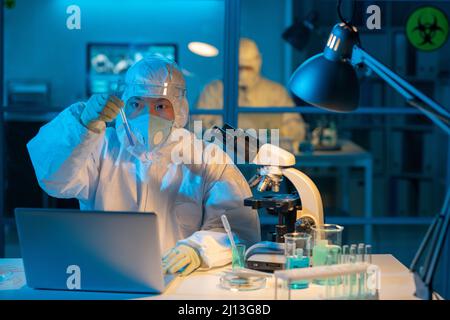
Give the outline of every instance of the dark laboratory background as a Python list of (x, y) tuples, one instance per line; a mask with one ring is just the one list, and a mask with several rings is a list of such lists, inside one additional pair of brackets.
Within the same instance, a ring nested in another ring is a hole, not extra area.
[[(97, 92), (109, 92), (131, 64), (149, 53), (159, 53), (176, 60), (185, 73), (192, 119), (207, 119), (212, 123), (220, 124), (238, 119), (231, 125), (245, 127), (251, 120), (262, 128), (266, 122), (280, 123), (282, 116), (275, 108), (288, 106), (248, 102), (240, 107), (255, 108), (255, 114), (237, 108), (223, 109), (223, 96), (214, 97), (222, 103), (206, 106), (200, 102), (203, 90), (213, 81), (225, 79), (225, 72), (238, 72), (238, 65), (225, 65), (224, 41), (234, 29), (241, 33), (233, 36), (250, 39), (257, 45), (262, 61), (261, 75), (285, 88), (292, 72), (309, 57), (322, 51), (332, 26), (337, 22), (336, 0), (240, 0), (240, 21), (226, 21), (227, 10), (238, 10), (219, 0), (130, 0), (126, 2), (115, 0), (44, 0), (40, 1), (4, 0), (1, 43), (3, 64), (2, 153), (3, 177), (0, 186), (2, 195), (0, 257), (21, 257), (13, 215), (15, 207), (79, 208), (75, 199), (56, 199), (45, 194), (38, 186), (25, 145), (44, 123), (52, 119), (60, 110)], [(350, 114), (333, 113), (312, 107), (293, 97), (307, 128), (306, 140), (318, 147), (317, 151), (300, 153), (301, 144), (294, 139), (281, 139), (287, 149), (297, 154), (297, 166), (315, 181), (323, 197), (326, 221), (342, 224), (345, 228), (343, 242), (352, 243), (364, 242), (372, 244), (375, 253), (391, 253), (403, 263), (409, 265), (433, 217), (441, 208), (449, 181), (449, 142), (447, 136), (417, 110), (407, 105), (402, 97), (375, 75), (362, 71), (360, 109)], [(354, 22), (358, 26), (363, 47), (374, 56), (446, 107), (450, 106), (450, 40), (433, 51), (422, 50), (412, 44), (406, 33), (407, 20), (413, 12), (424, 5), (433, 6), (450, 16), (450, 1), (356, 1)], [(444, 296), (450, 296), (448, 240), (436, 284)], [(370, 30), (366, 24), (367, 8), (374, 3), (380, 7), (381, 29)], [(81, 9), (80, 29), (69, 29), (65, 23), (69, 15), (65, 10), (74, 3)], [(273, 219), (261, 213), (263, 237), (268, 238), (268, 231), (273, 225)], [(344, 3), (344, 12), (351, 14), (350, 4)], [(326, 131), (329, 139), (322, 145), (320, 140)], [(225, 27), (231, 23), (239, 23), (238, 28)]]

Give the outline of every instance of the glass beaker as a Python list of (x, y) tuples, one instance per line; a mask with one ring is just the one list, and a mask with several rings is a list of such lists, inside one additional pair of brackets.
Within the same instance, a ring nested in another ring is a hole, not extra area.
[(232, 249), (232, 268), (233, 270), (241, 268), (245, 268), (245, 256), (246, 246), (243, 244), (236, 244), (236, 249)]
[[(286, 269), (306, 268), (310, 266), (311, 242), (311, 235), (306, 233), (289, 233), (284, 235), (285, 245)], [(303, 289), (309, 287), (309, 281), (305, 280), (295, 281), (290, 284), (290, 289)]]
[[(312, 257), (312, 265), (315, 266), (329, 265), (338, 264), (340, 260), (342, 240), (342, 234), (344, 227), (334, 224), (325, 224), (311, 227), (312, 233), (313, 242)], [(325, 279), (316, 279), (313, 283), (321, 284), (325, 284)]]
[(312, 238), (310, 234), (302, 232), (296, 232), (292, 233), (287, 233), (284, 235), (285, 241), (285, 256), (292, 256), (296, 254), (296, 249), (303, 249), (303, 255), (309, 258), (311, 255), (311, 240)]

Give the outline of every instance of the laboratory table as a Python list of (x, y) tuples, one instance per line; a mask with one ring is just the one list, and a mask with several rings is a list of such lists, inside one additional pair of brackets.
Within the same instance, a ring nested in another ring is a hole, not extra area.
[[(0, 283), (0, 299), (177, 299), (204, 300), (231, 299), (254, 300), (269, 300), (274, 299), (274, 279), (270, 278), (265, 289), (247, 292), (233, 292), (222, 289), (218, 282), (223, 271), (230, 268), (230, 266), (204, 271), (197, 271), (185, 278), (179, 277), (172, 281), (164, 293), (159, 295), (88, 292), (83, 292), (48, 290), (36, 290), (27, 287), (21, 259), (0, 259), (0, 271), (11, 271), (15, 274), (4, 283)], [(412, 275), (407, 268), (391, 255), (383, 254), (381, 255), (373, 255), (373, 263), (379, 266), (381, 273), (381, 286), (379, 294), (381, 300), (404, 300), (415, 299), (414, 294), (415, 287)], [(312, 283), (308, 289), (296, 290), (294, 297), (298, 299), (318, 299), (324, 289)]]

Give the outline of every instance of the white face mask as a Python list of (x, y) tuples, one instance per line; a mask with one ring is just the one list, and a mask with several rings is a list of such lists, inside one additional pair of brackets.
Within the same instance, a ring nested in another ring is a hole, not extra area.
[(170, 135), (174, 122), (154, 115), (146, 114), (133, 119), (128, 120), (132, 133), (134, 142), (134, 146), (129, 143), (124, 127), (123, 122), (118, 123), (116, 128), (120, 141), (125, 144), (126, 149), (132, 154), (142, 161), (147, 162), (155, 160), (155, 156), (158, 150), (164, 143)]
[(243, 87), (248, 88), (252, 87), (257, 81), (258, 79), (258, 74), (256, 71), (252, 70), (240, 70), (239, 73), (239, 87)]

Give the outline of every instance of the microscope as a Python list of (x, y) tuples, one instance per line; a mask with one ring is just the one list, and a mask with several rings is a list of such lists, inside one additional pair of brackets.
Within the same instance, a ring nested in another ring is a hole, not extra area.
[[(223, 144), (236, 146), (243, 143), (245, 147), (240, 152), (235, 148), (235, 154), (246, 162), (258, 165), (257, 174), (248, 181), (251, 188), (256, 187), (258, 193), (251, 197), (244, 200), (244, 205), (257, 209), (265, 208), (269, 214), (277, 216), (278, 221), (271, 241), (264, 241), (256, 244), (248, 249), (246, 255), (246, 264), (248, 268), (264, 271), (271, 271), (284, 269), (285, 260), (284, 255), (284, 234), (294, 232), (309, 232), (311, 227), (315, 225), (320, 225), (324, 224), (322, 199), (319, 190), (313, 181), (304, 173), (293, 167), (296, 162), (293, 154), (275, 145), (267, 143), (261, 144), (257, 138), (248, 134), (241, 129), (236, 129), (226, 124), (223, 128), (213, 127), (216, 133), (220, 133)], [(279, 194), (281, 183), (285, 178), (291, 182), (295, 191), (289, 194)], [(229, 130), (234, 130), (232, 136)]]
[[(323, 224), (323, 206), (321, 196), (317, 187), (311, 179), (304, 173), (293, 167), (295, 164), (295, 156), (289, 152), (271, 144), (264, 144), (259, 149), (258, 153), (252, 162), (260, 167), (257, 174), (248, 181), (251, 188), (256, 186), (259, 194), (253, 197), (244, 200), (244, 205), (249, 206), (255, 209), (266, 208), (269, 214), (274, 214), (278, 216), (278, 223), (275, 227), (275, 232), (273, 241), (280, 243), (284, 243), (284, 234), (290, 232), (308, 232), (312, 226)], [(295, 192), (290, 194), (279, 194), (280, 184), (284, 178), (288, 179), (294, 187)], [(266, 191), (273, 191), (275, 194), (265, 195)]]

